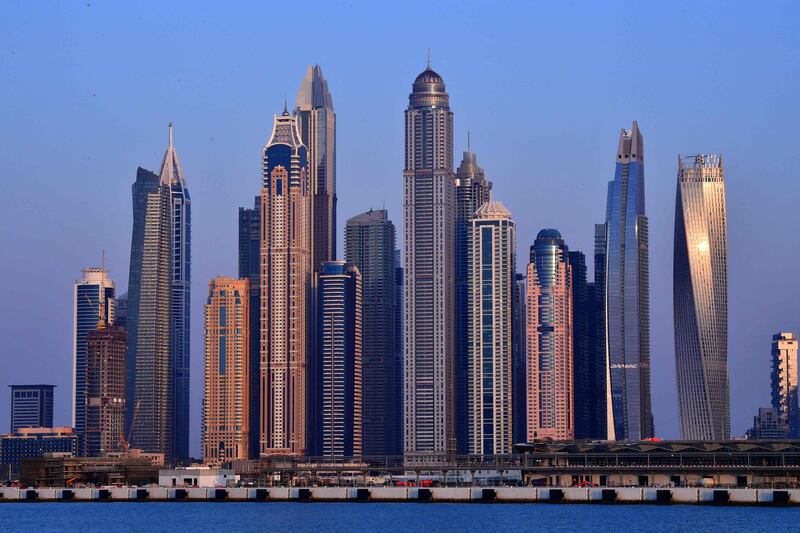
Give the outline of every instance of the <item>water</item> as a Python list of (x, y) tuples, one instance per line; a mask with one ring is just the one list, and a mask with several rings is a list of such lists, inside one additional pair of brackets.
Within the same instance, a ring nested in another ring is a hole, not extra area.
[(0, 504), (0, 531), (70, 531), (74, 532), (205, 531), (332, 531), (337, 532), (384, 531), (575, 531), (579, 532), (604, 531), (793, 531), (800, 527), (800, 508), (731, 507), (630, 505), (550, 504), (339, 503), (213, 502), (183, 503), (175, 502), (113, 503), (24, 503)]

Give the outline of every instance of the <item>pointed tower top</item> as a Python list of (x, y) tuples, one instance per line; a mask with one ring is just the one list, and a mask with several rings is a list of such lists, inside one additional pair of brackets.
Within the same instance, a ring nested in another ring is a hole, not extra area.
[(169, 186), (176, 185), (185, 186), (182, 168), (176, 151), (173, 142), (173, 123), (169, 122), (169, 143), (162, 162), (160, 174), (160, 179), (161, 185), (165, 185)]
[(287, 93), (285, 91), (284, 100), (284, 106), (283, 113), (282, 113), (284, 116), (289, 114), (288, 111)]
[(427, 69), (430, 70), (431, 68), (430, 47), (427, 50)]
[(468, 147), (467, 151), (470, 152), (471, 152), (471, 132), (472, 131), (468, 130)]

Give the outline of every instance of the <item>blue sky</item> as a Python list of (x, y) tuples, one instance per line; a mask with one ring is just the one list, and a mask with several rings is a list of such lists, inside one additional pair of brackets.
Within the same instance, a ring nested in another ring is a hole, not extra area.
[[(397, 226), (402, 226), (403, 113), (414, 76), (425, 67), (426, 48), (431, 47), (433, 67), (445, 78), (455, 116), (457, 165), (471, 129), (473, 149), (494, 185), (494, 195), (512, 211), (517, 222), (520, 267), (539, 228), (558, 227), (572, 250), (593, 251), (593, 224), (604, 218), (606, 183), (612, 178), (619, 129), (638, 119), (645, 141), (647, 207), (651, 230), (652, 376), (656, 433), (663, 437), (678, 437), (672, 314), (672, 248), (677, 154), (721, 151), (725, 158), (729, 222), (731, 415), (733, 434), (743, 434), (759, 406), (769, 404), (769, 351), (772, 332), (800, 329), (797, 276), (800, 255), (797, 207), (800, 155), (796, 125), (800, 122), (800, 38), (796, 29), (800, 8), (794, 2), (672, 2), (659, 4), (639, 2), (395, 2), (217, 3), (83, 2), (4, 2), (0, 8), (0, 333), (0, 384), (41, 382), (57, 384), (56, 424), (69, 424), (71, 403), (72, 284), (85, 266), (98, 264), (104, 248), (120, 293), (127, 285), (131, 222), (130, 188), (138, 165), (157, 171), (166, 146), (168, 121), (175, 123), (175, 138), (193, 200), (192, 451), (198, 453), (202, 360), (202, 310), (209, 278), (237, 274), (236, 208), (251, 205), (260, 183), (260, 151), (287, 93), (291, 105), (307, 64), (320, 63), (332, 91), (338, 119), (338, 184), (340, 232), (347, 217), (385, 204)], [(0, 432), (8, 427), (8, 393), (0, 391)]]

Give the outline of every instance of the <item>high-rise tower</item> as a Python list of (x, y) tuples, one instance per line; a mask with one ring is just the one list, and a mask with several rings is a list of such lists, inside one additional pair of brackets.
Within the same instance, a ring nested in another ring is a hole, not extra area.
[(130, 260), (125, 325), (128, 335), (128, 348), (126, 356), (126, 430), (131, 426), (135, 404), (134, 397), (135, 393), (136, 361), (140, 302), (142, 279), (142, 272), (144, 249), (144, 238), (148, 201), (148, 196), (158, 191), (160, 180), (159, 175), (139, 167), (137, 171), (136, 179), (132, 186), (132, 211), (133, 217)]
[(125, 358), (127, 347), (127, 332), (120, 326), (107, 323), (104, 318), (99, 317), (96, 329), (89, 332), (86, 338), (87, 348), (85, 421), (85, 432), (82, 439), (83, 453), (88, 456), (104, 456), (110, 452), (122, 451), (121, 436), (125, 434)]
[(463, 152), (463, 158), (456, 172), (455, 189), (455, 233), (454, 237), (455, 255), (455, 290), (456, 388), (456, 430), (458, 451), (465, 454), (469, 448), (469, 418), (468, 371), (471, 358), (471, 347), (468, 340), (469, 330), (469, 311), (470, 279), (472, 266), (470, 257), (473, 235), (472, 221), (476, 210), (489, 200), (491, 183), (485, 179), (484, 170), (477, 165), (476, 154), (472, 152), (468, 142), (467, 151)]
[[(141, 234), (137, 236), (136, 219), (136, 188), (134, 188), (134, 233), (132, 247), (131, 273), (137, 275), (139, 283), (136, 296), (132, 285), (129, 290), (128, 313), (128, 324), (132, 327), (131, 318), (135, 316), (135, 334), (132, 330), (129, 335), (135, 337), (133, 401), (136, 414), (131, 434), (133, 446), (150, 453), (163, 453), (166, 458), (173, 458), (174, 349), (172, 338), (174, 323), (171, 319), (173, 287), (173, 255), (172, 178), (165, 158), (157, 189), (147, 192)], [(134, 264), (133, 251), (141, 235), (141, 251), (136, 250), (138, 263)]]
[(248, 390), (249, 398), (249, 454), (251, 459), (257, 459), (259, 455), (259, 427), (261, 400), (259, 388), (260, 346), (261, 341), (259, 333), (260, 329), (260, 250), (261, 236), (260, 197), (256, 197), (253, 209), (239, 207), (239, 251), (238, 273), (240, 279), (249, 279), (249, 341), (250, 345), (249, 354), (250, 359), (249, 366), (251, 370), (248, 374), (249, 384)]
[(312, 268), (316, 271), (320, 270), (322, 262), (335, 260), (336, 254), (336, 119), (332, 98), (320, 66), (309, 66), (296, 97), (298, 127), (302, 143), (308, 148), (308, 178), (312, 194), (313, 223), (312, 234)]
[(543, 229), (538, 235), (530, 251), (530, 261), (527, 272), (527, 425), (528, 441), (545, 438), (556, 440), (568, 440), (574, 438), (573, 338), (572, 331), (572, 277), (568, 249), (558, 231), (553, 229)]
[(191, 201), (178, 155), (173, 144), (172, 123), (169, 127), (169, 144), (163, 159), (160, 174), (161, 183), (170, 187), (171, 249), (171, 306), (170, 310), (171, 330), (172, 390), (173, 427), (171, 448), (174, 457), (183, 459), (189, 457), (188, 447), (189, 439), (190, 304), (191, 260)]
[(262, 152), (261, 227), (260, 266), (261, 270), (260, 379), (261, 403), (259, 438), (261, 455), (278, 454), (303, 454), (306, 448), (306, 428), (307, 405), (306, 388), (307, 356), (312, 339), (309, 334), (309, 306), (312, 270), (311, 255), (311, 235), (312, 193), (307, 175), (308, 163), (307, 150), (301, 139), (296, 118), (285, 109), (281, 115), (275, 115), (272, 133)]
[(771, 360), (771, 391), (772, 405), (778, 412), (786, 435), (792, 438), (797, 438), (800, 431), (800, 406), (798, 402), (798, 343), (797, 336), (790, 332), (781, 332), (773, 335), (772, 339)]
[(725, 191), (722, 157), (716, 154), (679, 157), (676, 203), (673, 277), (675, 344), (679, 408), (682, 438), (692, 440), (726, 440), (730, 435), (729, 388), (727, 358), (727, 240)]
[(429, 62), (427, 68), (414, 81), (405, 118), (404, 211), (405, 218), (404, 253), (404, 454), (452, 452), (456, 449), (455, 426), (455, 320), (454, 247), (455, 193), (453, 169), (453, 114), (449, 106), (449, 98), (442, 77), (431, 68)]
[(249, 376), (250, 372), (249, 285), (248, 280), (218, 276), (209, 282), (208, 298), (204, 311), (205, 332), (204, 339), (204, 388), (202, 416), (202, 456), (205, 463), (219, 464), (227, 461), (249, 459)]
[(398, 319), (395, 258), (395, 227), (385, 210), (371, 210), (351, 218), (347, 221), (345, 235), (345, 254), (347, 262), (355, 265), (361, 273), (362, 285), (362, 311), (363, 427), (363, 452), (365, 456), (396, 455), (400, 453), (401, 447), (397, 429), (402, 416), (400, 399), (397, 393), (397, 384), (402, 378), (402, 373), (398, 372), (397, 325)]
[(471, 271), (469, 277), (469, 315), (468, 342), (470, 349), (470, 358), (468, 366), (468, 427), (469, 453), (485, 455), (511, 454), (513, 444), (512, 365), (513, 326), (512, 307), (515, 282), (515, 225), (510, 212), (499, 202), (490, 200), (477, 209), (471, 222)]
[(360, 272), (355, 265), (341, 261), (324, 262), (321, 271), (317, 273), (318, 309), (317, 367), (312, 370), (318, 375), (316, 395), (319, 408), (318, 427), (315, 432), (314, 454), (329, 457), (361, 456), (362, 450), (362, 290)]
[(610, 416), (608, 422), (608, 438), (612, 440), (637, 440), (653, 436), (653, 426), (650, 393), (649, 290), (648, 220), (645, 214), (644, 153), (643, 139), (635, 120), (631, 130), (621, 130), (617, 154), (614, 180), (609, 182), (606, 221), (606, 252), (605, 287), (607, 359), (609, 382)]
[(73, 398), (72, 421), (79, 443), (79, 453), (83, 453), (83, 445), (85, 441), (85, 413), (87, 385), (86, 381), (87, 363), (87, 335), (96, 329), (99, 315), (104, 321), (113, 322), (114, 304), (114, 283), (108, 276), (108, 272), (104, 267), (99, 268), (87, 268), (83, 270), (83, 278), (75, 282), (74, 289), (73, 355)]

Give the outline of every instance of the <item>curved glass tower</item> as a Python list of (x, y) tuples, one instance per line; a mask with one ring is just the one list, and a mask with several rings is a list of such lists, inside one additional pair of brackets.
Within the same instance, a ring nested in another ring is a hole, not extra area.
[(725, 193), (722, 157), (716, 154), (679, 157), (675, 223), (673, 284), (676, 363), (680, 420), (682, 438), (690, 440), (724, 440), (730, 437), (729, 388), (727, 361), (727, 241)]
[(643, 139), (635, 120), (631, 129), (621, 131), (618, 148), (614, 181), (609, 183), (606, 221), (606, 328), (609, 405), (608, 436), (610, 440), (638, 440), (653, 436), (653, 425), (650, 395), (649, 294), (648, 220), (645, 214)]

